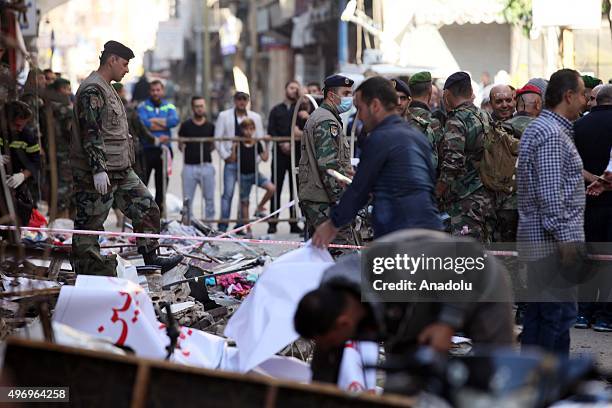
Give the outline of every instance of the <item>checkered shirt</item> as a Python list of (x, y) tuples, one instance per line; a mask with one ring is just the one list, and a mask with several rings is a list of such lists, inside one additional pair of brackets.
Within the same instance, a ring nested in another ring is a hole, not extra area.
[(584, 242), (584, 226), (585, 188), (582, 174), (583, 164), (573, 142), (573, 125), (569, 120), (549, 110), (544, 110), (526, 129), (520, 141), (520, 150), (517, 165), (518, 200), (519, 222), (517, 237), (519, 253), (523, 260), (535, 260), (549, 255), (555, 248), (555, 242)]

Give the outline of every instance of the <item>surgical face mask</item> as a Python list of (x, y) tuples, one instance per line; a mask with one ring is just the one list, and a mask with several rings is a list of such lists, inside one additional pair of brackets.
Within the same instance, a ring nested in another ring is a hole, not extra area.
[(342, 114), (343, 113), (347, 112), (352, 108), (353, 104), (353, 97), (351, 96), (340, 97), (341, 100), (339, 105), (337, 105), (338, 113)]

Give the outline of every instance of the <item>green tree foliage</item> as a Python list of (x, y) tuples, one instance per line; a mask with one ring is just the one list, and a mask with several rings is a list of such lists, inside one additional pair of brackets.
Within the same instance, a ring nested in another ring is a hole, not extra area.
[(532, 0), (506, 0), (506, 4), (502, 13), (507, 23), (519, 26), (525, 36), (529, 37), (533, 25)]

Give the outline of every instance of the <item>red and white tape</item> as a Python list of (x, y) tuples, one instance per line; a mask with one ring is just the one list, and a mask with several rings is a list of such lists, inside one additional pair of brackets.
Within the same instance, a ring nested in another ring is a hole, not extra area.
[[(518, 251), (513, 251), (491, 250), (487, 250), (487, 254), (488, 253), (494, 256), (505, 257), (518, 257), (519, 255)], [(612, 261), (612, 255), (596, 254), (588, 254), (587, 256), (590, 260), (605, 261)]]
[[(187, 236), (167, 235), (148, 233), (122, 232), (83, 230), (49, 228), (37, 227), (19, 227), (19, 230), (45, 233), (50, 234), (58, 234), (107, 236), (112, 237), (166, 239), (176, 240), (210, 242), (237, 242), (272, 245), (303, 246), (307, 243), (300, 241), (266, 240), (258, 239), (236, 238), (207, 237), (195, 236)], [(331, 244), (327, 247), (345, 249), (355, 249), (357, 250), (365, 248), (362, 246), (335, 244)], [(14, 230), (18, 227), (12, 226), (0, 225), (0, 230)]]

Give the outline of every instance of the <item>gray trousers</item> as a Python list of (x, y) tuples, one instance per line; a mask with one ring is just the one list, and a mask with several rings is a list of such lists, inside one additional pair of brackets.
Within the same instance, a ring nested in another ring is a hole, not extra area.
[(205, 203), (205, 219), (213, 219), (215, 216), (214, 196), (215, 192), (215, 170), (212, 163), (202, 163), (196, 165), (184, 164), (182, 174), (182, 178), (183, 198), (189, 198), (189, 210), (190, 216), (193, 216), (192, 211), (196, 188), (199, 185), (202, 192), (202, 196)]

